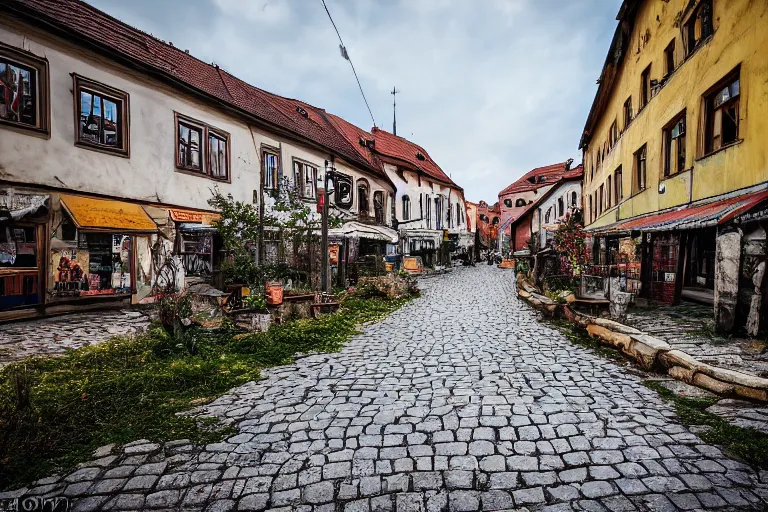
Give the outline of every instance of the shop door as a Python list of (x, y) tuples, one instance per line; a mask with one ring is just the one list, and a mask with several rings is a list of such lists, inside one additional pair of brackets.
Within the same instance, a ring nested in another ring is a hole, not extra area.
[(673, 304), (675, 295), (675, 287), (677, 276), (677, 268), (679, 248), (679, 234), (664, 234), (654, 236), (652, 240), (652, 252), (650, 292), (650, 298), (655, 301), (668, 304)]

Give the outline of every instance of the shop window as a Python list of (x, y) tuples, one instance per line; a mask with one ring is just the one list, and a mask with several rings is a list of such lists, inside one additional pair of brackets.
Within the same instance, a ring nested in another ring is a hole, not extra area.
[(384, 223), (384, 193), (381, 191), (376, 191), (373, 195), (374, 214), (376, 222), (382, 224)]
[(313, 200), (317, 198), (317, 181), (318, 169), (315, 167), (300, 161), (294, 161), (294, 184), (302, 199), (311, 199)]
[(277, 152), (263, 148), (262, 153), (262, 180), (263, 188), (269, 190), (275, 190), (278, 188), (279, 180), (279, 157)]
[(671, 75), (675, 69), (675, 41), (674, 38), (664, 50), (665, 62), (665, 70), (667, 76)]
[(688, 18), (684, 25), (683, 32), (685, 36), (686, 48), (686, 55), (690, 55), (703, 41), (713, 33), (712, 10), (712, 0), (702, 0)]
[(76, 132), (76, 145), (103, 150), (128, 156), (129, 152), (129, 95), (124, 92), (84, 78), (74, 74), (74, 86), (75, 90), (77, 127)]
[(411, 210), (411, 202), (409, 196), (406, 195), (402, 197), (402, 214), (403, 220), (407, 221), (410, 220)]
[(196, 225), (193, 227), (179, 229), (180, 245), (180, 254), (185, 271), (185, 275), (190, 276), (211, 276), (213, 269), (213, 229)]
[(369, 192), (369, 186), (367, 182), (363, 180), (359, 180), (357, 184), (358, 206), (358, 213), (362, 216), (366, 216), (370, 215)]
[(352, 178), (347, 175), (336, 173), (334, 177), (334, 190), (336, 205), (344, 209), (350, 209), (353, 205), (353, 185)]
[(10, 226), (0, 226), (0, 269), (9, 268), (37, 268), (37, 246), (36, 231), (34, 227), (25, 227), (12, 225)]
[(635, 182), (636, 188), (636, 192), (640, 192), (646, 188), (647, 184), (646, 160), (647, 156), (647, 146), (643, 145), (634, 155), (635, 163), (635, 174), (636, 178)]
[(709, 153), (739, 141), (740, 78), (738, 70), (728, 77), (715, 88), (713, 92), (705, 97), (706, 126), (705, 131), (705, 153)]
[(650, 100), (651, 96), (651, 81), (650, 77), (651, 67), (649, 64), (648, 67), (642, 72), (641, 77), (640, 104), (640, 109), (644, 108)]
[(669, 176), (678, 173), (685, 169), (686, 133), (686, 115), (684, 111), (663, 129), (663, 142), (664, 146), (663, 150), (664, 158), (664, 175)]
[(515, 203), (515, 207), (524, 207), (526, 204), (525, 200), (521, 198), (518, 198)]
[(6, 45), (0, 44), (0, 123), (38, 131), (48, 132), (49, 121), (48, 102), (48, 64), (46, 60), (35, 57), (27, 53)]
[(57, 250), (54, 255), (55, 269), (55, 292), (58, 297), (125, 294), (132, 294), (131, 264), (132, 260), (132, 239), (130, 235), (97, 233), (84, 233), (74, 248)]
[(624, 121), (624, 130), (626, 130), (632, 120), (633, 116), (632, 104), (632, 100), (631, 95), (624, 103), (623, 109)]
[(614, 196), (617, 203), (623, 199), (623, 195), (622, 172), (622, 167), (620, 166), (614, 171), (614, 185), (615, 189)]

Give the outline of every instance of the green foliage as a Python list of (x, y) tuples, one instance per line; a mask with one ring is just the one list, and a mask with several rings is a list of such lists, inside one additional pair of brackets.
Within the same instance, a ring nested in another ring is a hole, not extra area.
[(553, 235), (553, 245), (556, 251), (559, 253), (562, 273), (569, 275), (580, 275), (583, 268), (589, 261), (589, 257), (585, 241), (586, 235), (584, 230), (580, 211), (577, 210), (566, 215), (565, 220), (561, 222)]
[(717, 402), (718, 398), (698, 398), (682, 397), (663, 386), (659, 381), (644, 381), (645, 386), (658, 392), (662, 398), (674, 404), (679, 418), (684, 424), (709, 427), (698, 435), (706, 442), (721, 446), (727, 451), (757, 469), (768, 469), (768, 435), (754, 429), (738, 427), (729, 423), (719, 416), (709, 413), (705, 409)]
[(351, 295), (339, 310), (318, 320), (303, 320), (272, 326), (267, 333), (239, 333), (228, 323), (218, 330), (208, 330), (194, 327), (175, 335), (158, 325), (134, 339), (116, 338), (102, 344), (73, 351), (60, 358), (32, 358), (0, 368), (0, 489), (16, 487), (56, 471), (66, 471), (89, 456), (96, 447), (111, 443), (123, 443), (142, 438), (158, 441), (187, 438), (197, 443), (216, 442), (226, 433), (176, 413), (214, 398), (232, 388), (260, 377), (259, 368), (290, 363), (297, 352), (339, 350), (356, 332), (359, 324), (380, 319), (405, 303), (407, 299), (366, 299)]
[(172, 293), (164, 293), (159, 295), (156, 303), (158, 307), (158, 314), (161, 325), (167, 329), (178, 333), (182, 326), (182, 319), (189, 318), (192, 314), (192, 304), (191, 297), (184, 293), (170, 292)]
[(267, 305), (266, 299), (263, 295), (259, 294), (251, 294), (243, 300), (245, 307), (253, 309), (257, 309), (261, 310), (266, 309)]

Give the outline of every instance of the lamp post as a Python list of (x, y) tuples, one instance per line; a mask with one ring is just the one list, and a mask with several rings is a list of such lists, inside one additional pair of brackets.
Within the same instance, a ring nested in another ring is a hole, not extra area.
[(335, 169), (334, 164), (335, 158), (332, 154), (329, 161), (325, 160), (325, 171), (323, 176), (318, 177), (319, 184), (319, 197), (322, 197), (321, 212), (321, 245), (322, 257), (321, 280), (321, 291), (327, 294), (328, 290), (329, 251), (328, 240), (328, 236), (329, 224), (328, 220), (329, 210), (329, 198), (331, 191), (328, 190), (328, 181), (334, 179)]

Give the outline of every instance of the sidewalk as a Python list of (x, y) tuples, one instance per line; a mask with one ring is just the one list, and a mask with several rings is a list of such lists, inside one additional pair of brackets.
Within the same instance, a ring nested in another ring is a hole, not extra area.
[(88, 345), (98, 344), (114, 336), (133, 334), (145, 330), (149, 324), (149, 318), (139, 311), (121, 310), (98, 311), (24, 321), (0, 325), (0, 366), (28, 356), (56, 355)]
[(760, 340), (737, 338), (726, 338), (715, 333), (712, 307), (684, 301), (679, 306), (670, 306), (630, 307), (625, 323), (669, 343), (673, 348), (681, 350), (701, 361), (713, 365), (752, 374), (762, 377), (768, 377), (768, 352), (762, 353), (768, 346), (768, 340)]

